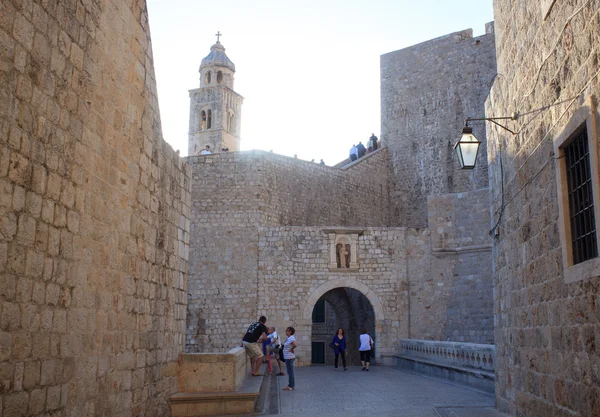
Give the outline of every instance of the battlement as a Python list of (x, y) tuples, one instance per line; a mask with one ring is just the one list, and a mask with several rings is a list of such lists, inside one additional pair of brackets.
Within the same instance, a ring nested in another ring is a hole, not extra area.
[(494, 21), (485, 24), (485, 32), (483, 35), (473, 38), (473, 28), (466, 29), (448, 34), (435, 38), (401, 49), (383, 54), (381, 56), (383, 60), (386, 56), (416, 49), (422, 49), (426, 50), (430, 48), (435, 47), (440, 44), (446, 44), (450, 43), (452, 44), (461, 43), (468, 40), (482, 41), (491, 37), (493, 44), (494, 30)]

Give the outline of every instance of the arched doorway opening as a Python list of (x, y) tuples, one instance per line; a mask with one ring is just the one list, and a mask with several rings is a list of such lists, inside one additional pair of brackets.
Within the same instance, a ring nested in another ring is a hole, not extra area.
[(338, 287), (325, 292), (315, 303), (312, 312), (312, 319), (311, 344), (312, 356), (311, 361), (313, 365), (334, 365), (334, 355), (329, 343), (339, 327), (344, 329), (347, 340), (347, 360), (349, 366), (356, 366), (360, 364), (358, 349), (359, 345), (359, 330), (364, 327), (372, 337), (376, 339), (376, 314), (372, 304), (364, 294), (356, 289), (347, 287)]

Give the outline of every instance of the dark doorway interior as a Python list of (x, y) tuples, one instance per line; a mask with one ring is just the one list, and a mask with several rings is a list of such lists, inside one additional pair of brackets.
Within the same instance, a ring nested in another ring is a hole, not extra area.
[[(358, 350), (359, 346), (359, 329), (365, 327), (375, 341), (375, 316), (373, 308), (368, 299), (359, 291), (349, 288), (336, 288), (324, 294), (315, 305), (312, 316), (313, 320), (312, 329), (313, 364), (324, 364), (334, 366), (334, 352), (328, 345), (339, 327), (343, 328), (347, 337), (347, 356), (349, 366), (358, 366), (360, 363)], [(323, 344), (324, 358), (315, 353), (315, 343)]]
[(325, 357), (325, 341), (312, 341), (312, 364), (320, 364), (322, 365), (326, 364)]

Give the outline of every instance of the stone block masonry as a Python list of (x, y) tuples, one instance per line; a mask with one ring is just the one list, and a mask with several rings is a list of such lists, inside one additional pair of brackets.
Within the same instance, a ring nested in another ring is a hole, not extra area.
[(11, 1), (0, 3), (0, 415), (5, 417), (32, 416), (168, 415), (168, 397), (175, 392), (177, 357), (184, 349), (191, 170), (162, 139), (145, 2), (111, 1)]
[(258, 298), (261, 290), (258, 286), (258, 226), (290, 224), (345, 224), (386, 225), (388, 206), (388, 168), (386, 151), (384, 150), (347, 170), (341, 170), (261, 151), (234, 152), (186, 158), (193, 171), (192, 232), (192, 255), (190, 261), (191, 274), (187, 328), (187, 351), (200, 352), (209, 350), (226, 351), (239, 341), (239, 334), (258, 313)]
[[(494, 250), (494, 303), (496, 354), (496, 397), (499, 410), (519, 416), (539, 416), (543, 415), (585, 417), (600, 415), (600, 278), (597, 270), (577, 282), (567, 283), (564, 272), (573, 267), (563, 260), (562, 248), (571, 246), (559, 234), (559, 204), (563, 204), (558, 189), (562, 158), (555, 152), (554, 141), (561, 137), (569, 139), (594, 112), (588, 124), (591, 168), (595, 169), (593, 149), (598, 149), (598, 110), (591, 105), (600, 98), (600, 80), (598, 69), (600, 42), (600, 7), (597, 1), (552, 1), (517, 3), (507, 0), (494, 1), (499, 76), (495, 82), (486, 105), (487, 116), (501, 116), (517, 110), (522, 116), (509, 126), (519, 133), (513, 136), (488, 124), (488, 154), (494, 219), (502, 218)], [(596, 197), (600, 191), (596, 178), (592, 177), (592, 191)], [(598, 258), (585, 262), (598, 263)]]
[[(374, 309), (378, 354), (395, 352), (400, 338), (411, 337), (477, 342), (488, 341), (492, 334), (492, 321), (463, 323), (463, 319), (488, 298), (486, 318), (491, 316), (491, 286), (489, 276), (490, 252), (473, 256), (456, 252), (457, 246), (468, 247), (481, 244), (478, 234), (488, 235), (489, 216), (483, 202), (487, 200), (487, 190), (438, 197), (430, 202), (432, 235), (429, 229), (387, 228), (387, 188), (383, 185), (389, 174), (386, 148), (347, 169), (333, 168), (259, 151), (238, 152), (187, 158), (193, 172), (192, 229), (189, 296), (186, 349), (191, 352), (226, 351), (238, 345), (245, 328), (262, 313), (281, 331), (287, 326), (294, 324), (303, 347), (299, 354), (299, 364), (310, 364), (311, 316), (314, 303), (330, 288), (352, 288), (364, 294)], [(328, 229), (350, 227), (363, 230), (358, 241), (358, 269), (342, 271), (330, 270)], [(438, 247), (456, 251), (450, 253), (432, 253)], [(462, 268), (467, 277), (457, 277), (457, 268)], [(486, 282), (488, 293), (480, 288), (481, 280)], [(432, 276), (443, 271), (444, 279)], [(476, 269), (487, 261), (488, 268)], [(449, 299), (460, 293), (454, 302)], [(473, 211), (463, 210), (468, 205)]]
[(460, 135), (466, 117), (483, 117), (485, 100), (496, 72), (494, 37), (492, 25), (488, 25), (489, 33), (476, 38), (472, 38), (472, 30), (457, 32), (407, 48), (381, 55), (381, 77), (382, 141), (388, 149), (393, 170), (391, 205), (391, 224), (395, 226), (427, 227), (427, 198), (431, 195), (441, 195), (476, 190), (487, 187), (487, 165), (485, 160), (486, 150), (485, 129), (482, 123), (473, 124), (474, 132), (482, 143), (476, 168), (471, 171), (460, 170), (453, 147)]

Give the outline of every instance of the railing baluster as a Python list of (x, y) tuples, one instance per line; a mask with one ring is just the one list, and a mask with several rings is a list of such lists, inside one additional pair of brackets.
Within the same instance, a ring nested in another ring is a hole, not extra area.
[(436, 341), (409, 339), (401, 339), (399, 345), (401, 354), (420, 357), (453, 364), (484, 370), (493, 371), (495, 366), (494, 356), (495, 354), (495, 345), (474, 344), (458, 342)]

